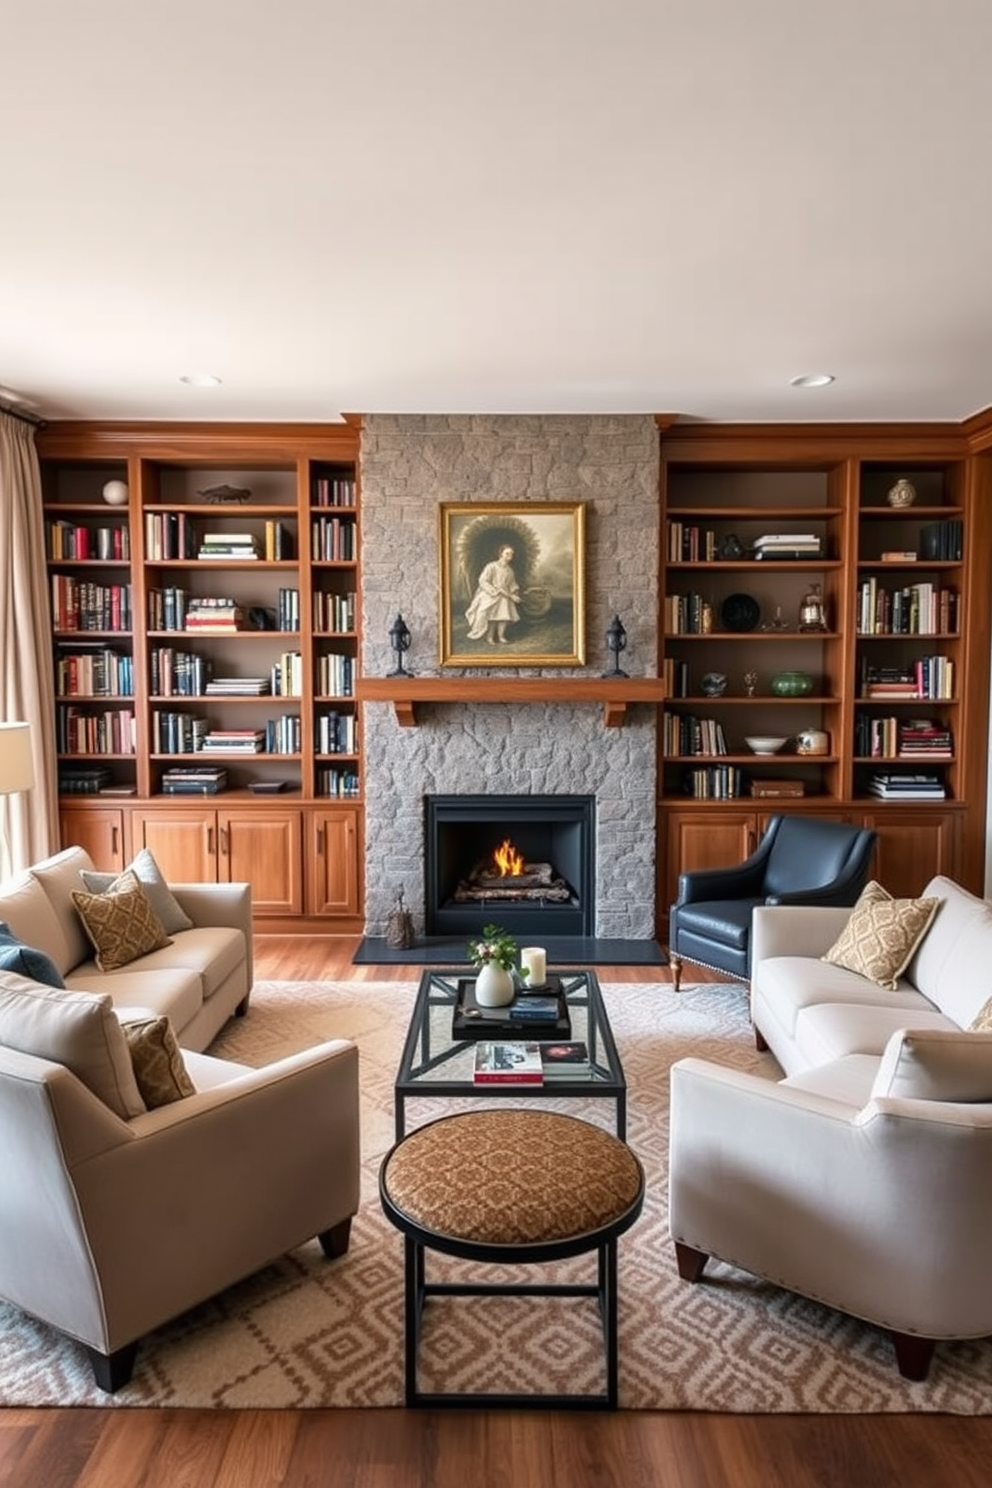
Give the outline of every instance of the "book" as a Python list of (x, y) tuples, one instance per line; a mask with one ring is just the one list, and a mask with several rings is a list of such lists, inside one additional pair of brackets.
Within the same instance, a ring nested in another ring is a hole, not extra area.
[(513, 1022), (529, 1021), (555, 1024), (559, 1015), (559, 998), (555, 996), (529, 994), (516, 997), (510, 1007), (510, 1017)]
[(544, 1079), (580, 1079), (588, 1075), (592, 1069), (586, 1044), (581, 1041), (543, 1042), (539, 1045)]
[(539, 1044), (519, 1042), (497, 1042), (485, 1040), (479, 1042), (475, 1048), (473, 1079), (475, 1083), (516, 1083), (539, 1084), (543, 1082), (543, 1066)]

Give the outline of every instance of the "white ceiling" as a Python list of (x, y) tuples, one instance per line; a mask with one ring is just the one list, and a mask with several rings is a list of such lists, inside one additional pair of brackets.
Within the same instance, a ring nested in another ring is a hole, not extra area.
[[(374, 0), (45, 0), (0, 0), (0, 393), (50, 418), (334, 419), (342, 412), (667, 412), (718, 420), (962, 419), (992, 403), (992, 2), (985, 0)], [(825, 369), (837, 382), (819, 393), (790, 388), (790, 377)], [(184, 386), (179, 376), (206, 369), (224, 380), (212, 391)]]

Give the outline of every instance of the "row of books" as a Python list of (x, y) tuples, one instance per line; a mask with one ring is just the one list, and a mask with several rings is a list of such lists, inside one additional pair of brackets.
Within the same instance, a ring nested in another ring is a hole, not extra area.
[(284, 697), (301, 697), (303, 692), (303, 655), (297, 651), (288, 651), (283, 653), (271, 668), (271, 690), (273, 695)]
[(74, 705), (60, 705), (56, 711), (56, 743), (58, 752), (62, 754), (91, 755), (134, 755), (136, 746), (136, 720), (132, 710), (115, 708), (98, 711), (80, 709)]
[(859, 635), (905, 635), (956, 634), (958, 630), (959, 596), (957, 589), (937, 585), (928, 581), (889, 590), (874, 577), (869, 577), (861, 583), (858, 590), (857, 631)]
[(353, 562), (357, 555), (356, 529), (354, 518), (318, 517), (313, 522), (311, 528), (312, 558), (316, 561)]
[(167, 647), (154, 647), (149, 654), (149, 679), (150, 691), (153, 696), (201, 696), (207, 688), (212, 674), (212, 664), (209, 659), (194, 653)]
[(583, 1079), (591, 1073), (592, 1066), (585, 1043), (581, 1041), (511, 1042), (480, 1040), (474, 1047), (473, 1081), (480, 1084), (507, 1083), (540, 1084), (547, 1080)]
[(319, 796), (335, 799), (351, 799), (359, 797), (361, 793), (360, 777), (356, 769), (328, 768), (321, 768), (316, 771), (316, 791)]
[(702, 594), (693, 591), (682, 594), (671, 594), (664, 597), (664, 632), (669, 635), (682, 634), (701, 634), (706, 632), (712, 621), (712, 605)]
[(349, 697), (354, 695), (354, 684), (356, 664), (355, 659), (349, 656), (337, 653), (329, 653), (319, 657), (317, 667), (317, 688), (319, 695), (327, 697)]
[(877, 717), (858, 712), (855, 719), (854, 747), (857, 756), (883, 758), (936, 758), (949, 759), (953, 757), (953, 739), (951, 731), (938, 722), (930, 720), (904, 720), (894, 717)]
[(697, 755), (723, 755), (728, 753), (723, 727), (717, 720), (705, 717), (700, 718), (690, 714), (677, 714), (666, 711), (663, 715), (662, 736), (662, 752), (666, 757)]
[(114, 584), (106, 585), (77, 579), (72, 576), (52, 573), (51, 578), (52, 609), (53, 625), (56, 632), (95, 630), (129, 632), (132, 628), (132, 590), (130, 584)]
[(354, 592), (339, 594), (316, 591), (313, 595), (313, 627), (316, 632), (347, 633), (353, 632), (356, 628), (357, 596)]
[(963, 522), (958, 519), (950, 519), (921, 526), (919, 537), (919, 551), (922, 558), (934, 561), (944, 561), (961, 562), (963, 555)]
[(921, 656), (904, 666), (896, 667), (872, 666), (863, 658), (861, 670), (861, 697), (866, 698), (939, 698), (945, 700), (954, 697), (954, 663), (949, 656)]
[(712, 528), (701, 529), (697, 524), (685, 524), (680, 521), (672, 520), (668, 522), (668, 561), (673, 563), (682, 562), (715, 562), (717, 551), (717, 534)]
[(102, 789), (111, 784), (113, 777), (112, 771), (106, 767), (91, 767), (64, 765), (59, 768), (58, 785), (59, 793), (69, 795), (84, 795), (98, 794)]
[(356, 484), (353, 477), (341, 474), (328, 476), (319, 476), (313, 481), (311, 490), (313, 505), (328, 507), (354, 508), (356, 493)]
[(133, 659), (129, 653), (122, 653), (107, 647), (100, 647), (88, 650), (58, 651), (55, 662), (55, 682), (57, 697), (132, 697), (134, 692), (134, 678)]
[(46, 522), (46, 544), (47, 556), (50, 561), (130, 561), (130, 530), (125, 524), (93, 527), (60, 519), (51, 519)]
[(737, 799), (743, 794), (744, 772), (737, 766), (728, 764), (689, 769), (683, 776), (683, 788), (686, 795), (694, 799)]
[(315, 747), (317, 754), (354, 754), (358, 752), (358, 721), (354, 714), (348, 713), (340, 714), (334, 711), (318, 716), (316, 723), (316, 732)]

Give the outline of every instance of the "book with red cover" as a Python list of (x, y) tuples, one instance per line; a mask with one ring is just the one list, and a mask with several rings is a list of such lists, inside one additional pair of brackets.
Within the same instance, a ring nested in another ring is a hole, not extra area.
[(519, 1083), (540, 1084), (543, 1080), (543, 1067), (539, 1043), (499, 1042), (484, 1040), (475, 1045), (474, 1078), (475, 1083)]

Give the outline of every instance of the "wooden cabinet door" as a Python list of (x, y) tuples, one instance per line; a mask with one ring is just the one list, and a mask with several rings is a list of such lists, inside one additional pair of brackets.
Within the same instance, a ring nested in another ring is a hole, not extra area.
[(89, 855), (97, 869), (104, 871), (120, 870), (125, 866), (127, 849), (126, 825), (123, 811), (118, 808), (103, 808), (87, 809), (62, 806), (60, 810), (60, 840), (63, 848), (74, 845), (82, 847)]
[(179, 810), (136, 812), (132, 818), (135, 846), (149, 848), (166, 880), (180, 883), (217, 882), (219, 833), (215, 808), (186, 807)]
[(757, 819), (754, 811), (737, 808), (688, 811), (665, 811), (661, 808), (664, 827), (665, 850), (663, 858), (664, 879), (660, 887), (659, 914), (667, 917), (668, 909), (677, 897), (679, 873), (686, 871), (732, 866), (744, 860), (757, 846)]
[(309, 876), (309, 894), (308, 913), (329, 916), (353, 916), (360, 913), (361, 901), (359, 813), (357, 809), (344, 807), (315, 810), (310, 817), (310, 842), (308, 850)]
[(957, 877), (958, 814), (896, 808), (864, 814), (864, 825), (877, 831), (878, 838), (870, 874), (894, 897), (917, 897), (936, 873)]
[(219, 812), (219, 878), (229, 881), (248, 881), (252, 887), (252, 908), (255, 915), (300, 915), (303, 909), (302, 868), (302, 827), (301, 812), (298, 808), (274, 809)]

